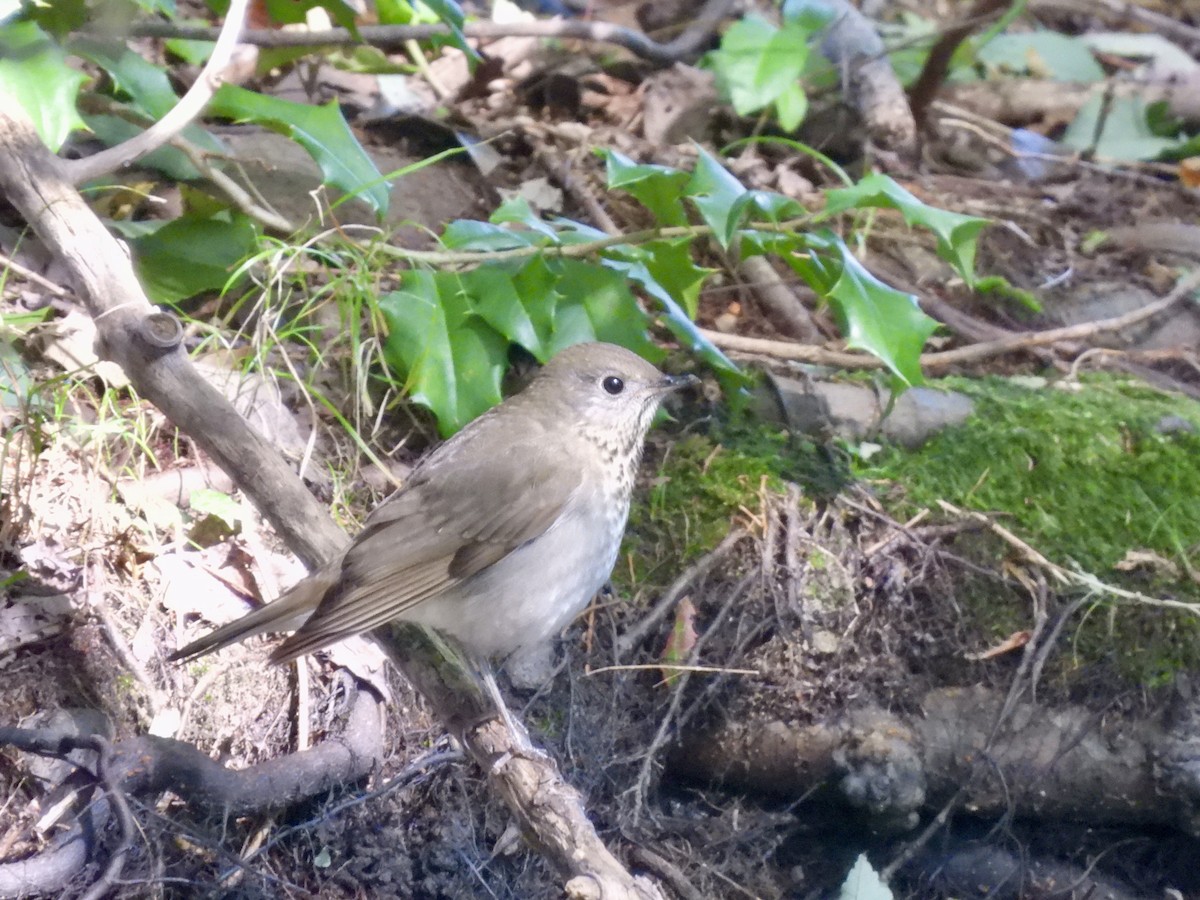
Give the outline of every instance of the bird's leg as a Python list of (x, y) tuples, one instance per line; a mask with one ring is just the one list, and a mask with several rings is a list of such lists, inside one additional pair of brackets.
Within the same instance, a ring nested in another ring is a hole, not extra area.
[(494, 670), (490, 662), (485, 662), (482, 667), (481, 674), (486, 689), (497, 713), (506, 726), (513, 734), (520, 749), (526, 750), (534, 748), (523, 725), (513, 716), (506, 703), (497, 683)]
[[(548, 754), (533, 744), (525, 727), (512, 713), (506, 703), (497, 683), (494, 669), (490, 661), (482, 661), (477, 668), (497, 715), (514, 737), (515, 751), (512, 755), (538, 759), (547, 759)], [(497, 769), (509, 760), (510, 754), (505, 754), (493, 764)]]

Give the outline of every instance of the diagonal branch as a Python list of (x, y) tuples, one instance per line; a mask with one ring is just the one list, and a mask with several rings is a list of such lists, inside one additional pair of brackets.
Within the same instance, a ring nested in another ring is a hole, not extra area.
[(64, 163), (67, 176), (73, 184), (80, 184), (96, 177), (118, 170), (167, 143), (198, 117), (221, 84), (234, 55), (250, 0), (231, 0), (225, 21), (218, 33), (213, 51), (196, 80), (174, 107), (156, 123), (129, 140), (88, 157)]

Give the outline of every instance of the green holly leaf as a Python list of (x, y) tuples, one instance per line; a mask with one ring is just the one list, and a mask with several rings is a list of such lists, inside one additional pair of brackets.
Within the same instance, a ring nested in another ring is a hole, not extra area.
[(686, 348), (709, 364), (722, 379), (730, 379), (729, 383), (741, 386), (744, 380), (740, 370), (714, 345), (703, 334), (693, 320), (666, 287), (655, 277), (644, 260), (635, 258), (605, 257), (602, 261), (605, 266), (622, 274), (625, 278), (634, 283), (660, 304), (662, 311), (661, 321)]
[(730, 209), (730, 217), (739, 226), (752, 220), (778, 223), (786, 219), (804, 217), (808, 211), (796, 200), (774, 192), (759, 190), (747, 190), (734, 201)]
[[(526, 302), (530, 296), (529, 282), (518, 283), (509, 267), (485, 266), (463, 273), (462, 283), (474, 312), (498, 333), (513, 342), (521, 345), (542, 362), (547, 358), (545, 347), (549, 340), (549, 329), (541, 330)], [(545, 317), (540, 317), (543, 328), (547, 323)]]
[(605, 149), (599, 152), (605, 160), (608, 188), (615, 190), (623, 190), (629, 193), (649, 210), (660, 224), (673, 227), (687, 225), (687, 216), (681, 200), (684, 187), (690, 179), (688, 173), (666, 166), (634, 163), (631, 159), (614, 150)]
[(242, 122), (250, 121), (281, 133), (300, 143), (319, 165), (328, 183), (351, 195), (360, 197), (380, 218), (386, 213), (389, 201), (388, 185), (352, 133), (335, 100), (321, 106), (297, 103), (263, 95), (226, 83), (217, 92), (209, 106), (209, 113)]
[(532, 231), (550, 239), (551, 242), (558, 243), (559, 239), (558, 233), (554, 227), (542, 220), (529, 204), (525, 198), (520, 196), (510, 198), (502, 202), (489, 218), (490, 222), (497, 225), (506, 223), (519, 224)]
[(661, 357), (661, 352), (648, 338), (649, 321), (629, 289), (628, 283), (620, 273), (593, 264), (570, 259), (549, 260), (549, 270), (558, 277), (556, 291), (560, 298), (554, 312), (554, 333), (550, 355), (576, 342), (600, 340), (623, 345), (653, 362)]
[(985, 219), (964, 215), (928, 206), (886, 175), (873, 174), (864, 178), (855, 186), (828, 191), (825, 215), (831, 215), (851, 209), (871, 207), (891, 208), (900, 211), (908, 226), (922, 226), (933, 232), (937, 240), (937, 254), (952, 266), (970, 287), (975, 281), (974, 266), (977, 236), (990, 223)]
[(748, 191), (736, 178), (705, 150), (697, 146), (699, 154), (696, 166), (686, 187), (685, 194), (693, 203), (723, 249), (728, 249), (738, 224), (733, 209), (735, 202)]
[(512, 249), (534, 245), (544, 242), (539, 233), (517, 231), (495, 224), (473, 220), (456, 220), (446, 227), (442, 236), (442, 245), (451, 250), (487, 252)]
[(174, 304), (207, 291), (222, 290), (229, 281), (231, 271), (257, 248), (258, 232), (253, 222), (242, 214), (227, 214), (205, 219), (185, 217), (169, 221), (138, 234), (124, 227), (140, 279), (149, 297), (156, 303)]
[(433, 412), (444, 437), (452, 434), (501, 400), (501, 380), (507, 364), (508, 341), (474, 313), (465, 293), (455, 276), (421, 271), (403, 272), (399, 289), (380, 297), (378, 302), (388, 330), (383, 349), (387, 361), (404, 379), (405, 390), (412, 400)]
[(58, 151), (72, 131), (86, 127), (76, 108), (76, 97), (87, 76), (67, 64), (65, 52), (33, 21), (16, 21), (0, 26), (0, 105), (19, 107), (30, 117), (40, 138), (52, 152)]
[(903, 293), (878, 280), (841, 244), (842, 272), (826, 295), (839, 319), (839, 324), (849, 347), (866, 351), (879, 358), (904, 386), (914, 386), (923, 382), (919, 361), (921, 351), (927, 339), (939, 325), (921, 310), (914, 295)]

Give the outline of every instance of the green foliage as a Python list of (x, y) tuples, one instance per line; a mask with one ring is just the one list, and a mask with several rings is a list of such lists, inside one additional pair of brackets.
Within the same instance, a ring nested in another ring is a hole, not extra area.
[[(1105, 78), (1105, 70), (1096, 59), (1096, 53), (1158, 63), (1165, 69), (1190, 64), (1190, 58), (1177, 47), (1155, 35), (1112, 33), (1066, 35), (1046, 30), (1002, 33), (1025, 4), (1017, 3), (984, 34), (964, 45), (956, 56), (952, 79), (1029, 77), (1082, 84), (1101, 83)], [(1092, 153), (1105, 160), (1150, 160), (1164, 158), (1182, 159), (1200, 153), (1200, 136), (1189, 137), (1181, 123), (1164, 114), (1165, 104), (1148, 104), (1140, 97), (1102, 97), (1098, 94), (1083, 105), (1061, 141), (1070, 150)]]
[(157, 303), (174, 304), (203, 292), (223, 289), (230, 279), (230, 272), (256, 248), (259, 233), (247, 216), (222, 214), (211, 218), (185, 216), (172, 221), (115, 225), (129, 237), (140, 280), (151, 300)]
[[(89, 126), (101, 138), (114, 143), (128, 139), (138, 130), (133, 121), (155, 122), (175, 105), (178, 98), (164, 70), (140, 57), (123, 42), (91, 36), (66, 37), (88, 21), (88, 9), (84, 5), (64, 2), (23, 8), (18, 17), (0, 27), (0, 102), (11, 102), (26, 110), (46, 145), (57, 151), (72, 131)], [(381, 217), (387, 210), (388, 192), (384, 180), (351, 132), (336, 104), (318, 107), (284, 101), (225, 84), (210, 105), (210, 114), (258, 124), (289, 136), (307, 150), (321, 168), (329, 184), (361, 199)], [(105, 94), (112, 113), (81, 118), (76, 108), (79, 93), (89, 80), (68, 62), (70, 55), (86, 59), (108, 74), (112, 84), (99, 83), (91, 89)], [(180, 151), (163, 147), (142, 161), (145, 166), (159, 166), (171, 177), (194, 178), (198, 174)], [(185, 129), (183, 136), (200, 150), (220, 154), (224, 147), (197, 123)], [(341, 24), (353, 27), (353, 11), (340, 0), (321, 0)], [(140, 4), (145, 9), (173, 13), (172, 5), (148, 0)], [(317, 4), (293, 4), (288, 0), (285, 18)]]
[(922, 312), (913, 295), (905, 294), (883, 283), (863, 267), (844, 244), (838, 242), (842, 265), (840, 275), (828, 291), (827, 296), (836, 311), (849, 347), (872, 353), (887, 362), (890, 369), (903, 385), (914, 385), (923, 382), (918, 360), (924, 343), (937, 327), (937, 322)]
[(723, 36), (719, 49), (707, 55), (703, 64), (714, 71), (719, 85), (729, 97), (736, 112), (744, 116), (772, 107), (780, 125), (785, 131), (794, 131), (806, 116), (808, 101), (799, 79), (808, 62), (810, 42), (814, 34), (825, 25), (829, 17), (828, 11), (803, 6), (794, 12), (785, 8), (782, 26), (778, 27), (754, 14), (748, 15), (729, 28)]
[(321, 106), (297, 103), (263, 95), (226, 83), (218, 90), (209, 107), (210, 113), (241, 121), (252, 121), (288, 136), (304, 147), (319, 165), (328, 183), (365, 201), (380, 216), (387, 212), (389, 197), (387, 187), (374, 164), (352, 133), (335, 100)]
[(459, 273), (416, 270), (402, 274), (400, 288), (379, 298), (378, 304), (388, 328), (383, 351), (388, 364), (403, 375), (408, 396), (434, 412), (443, 434), (451, 434), (501, 400), (501, 377), (507, 368), (509, 342), (516, 343), (544, 362), (568, 344), (599, 339), (623, 344), (653, 359), (656, 351), (646, 336), (646, 318), (618, 273), (570, 259), (533, 257), (523, 264), (485, 266)]
[(312, 8), (323, 8), (335, 25), (345, 28), (357, 35), (356, 22), (357, 14), (354, 7), (344, 0), (265, 0), (265, 6), (272, 20), (284, 24), (296, 24), (305, 22), (307, 14)]
[(479, 53), (468, 44), (462, 30), (465, 20), (462, 8), (455, 0), (378, 0), (376, 7), (380, 24), (389, 25), (402, 25), (441, 22), (451, 30), (451, 37), (448, 42), (439, 40), (433, 43), (449, 43), (463, 51), (472, 62), (479, 60)]
[[(568, 219), (542, 220), (524, 202), (507, 202), (486, 222), (451, 222), (443, 236), (444, 247), (457, 253), (458, 271), (407, 271), (390, 292), (359, 305), (379, 337), (375, 351), (415, 398), (432, 411), (447, 434), (499, 399), (499, 377), (514, 342), (542, 360), (574, 341), (600, 339), (618, 342), (654, 357), (648, 330), (660, 326), (710, 367), (735, 401), (746, 384), (743, 376), (696, 325), (702, 291), (717, 270), (700, 264), (696, 237), (710, 237), (730, 257), (777, 254), (830, 304), (851, 345), (880, 356), (902, 386), (919, 382), (918, 353), (935, 324), (920, 312), (914, 299), (879, 282), (862, 267), (836, 233), (819, 225), (837, 214), (874, 207), (898, 208), (910, 225), (933, 230), (943, 257), (971, 284), (975, 240), (983, 222), (927, 208), (889, 179), (875, 176), (832, 195), (828, 210), (813, 215), (782, 194), (749, 190), (714, 157), (700, 149), (693, 172), (636, 163), (614, 152), (604, 155), (611, 188), (626, 191), (645, 206), (657, 228), (624, 241)], [(34, 88), (55, 83), (55, 93), (18, 102), (70, 114), (44, 120), (45, 130), (60, 139), (80, 123), (72, 102), (83, 81), (66, 64), (67, 50), (106, 73), (91, 90), (104, 94), (105, 111), (86, 120), (98, 136), (113, 142), (126, 139), (143, 123), (160, 119), (178, 100), (165, 73), (119, 41), (88, 36), (67, 38), (64, 51), (30, 16), (64, 36), (86, 19), (86, 10), (66, 2), (24, 12), (0, 33), (16, 47), (27, 47), (56, 74)], [(123, 223), (148, 291), (159, 302), (176, 302), (200, 292), (226, 288), (229, 271), (251, 255), (259, 237), (250, 223), (185, 190), (185, 215), (173, 223)], [(351, 133), (335, 103), (319, 107), (293, 103), (225, 84), (211, 102), (209, 114), (273, 128), (302, 144), (320, 166), (327, 183), (365, 202), (380, 216), (388, 209), (388, 185)], [(751, 19), (737, 28), (713, 59), (742, 104), (773, 105), (786, 120), (798, 122), (804, 110), (799, 81), (811, 35), (828, 17), (808, 3), (787, 3), (781, 29)], [(451, 0), (390, 0), (380, 7), (386, 21), (440, 20), (461, 28), (463, 11)], [(179, 180), (199, 175), (191, 161), (171, 147), (147, 158)], [(186, 133), (193, 145), (216, 156), (223, 147), (197, 124)], [(338, 22), (346, 12), (342, 0), (319, 0)], [(306, 0), (276, 14), (286, 20), (315, 4)], [(170, 2), (146, 0), (140, 5), (174, 15)]]
[[(745, 386), (744, 377), (695, 324), (702, 289), (716, 270), (696, 264), (695, 237), (710, 234), (725, 251), (743, 255), (777, 254), (830, 303), (851, 346), (874, 354), (884, 361), (901, 387), (920, 382), (919, 354), (937, 323), (921, 312), (914, 297), (883, 284), (862, 266), (839, 236), (828, 228), (801, 229), (850, 211), (880, 207), (899, 210), (910, 225), (932, 231), (941, 254), (967, 283), (973, 283), (974, 245), (985, 221), (927, 207), (886, 176), (872, 176), (846, 189), (832, 192), (826, 212), (810, 216), (796, 201), (772, 192), (747, 190), (718, 160), (698, 147), (698, 163), (691, 174), (665, 166), (637, 164), (616, 151), (602, 151), (611, 188), (626, 190), (663, 226), (623, 240), (567, 219), (542, 220), (521, 200), (507, 201), (487, 222), (459, 221), (448, 225), (441, 239), (456, 263), (476, 266), (461, 272), (405, 272), (400, 288), (378, 302), (387, 328), (383, 355), (412, 398), (432, 411), (444, 433), (451, 433), (498, 401), (509, 344), (518, 344), (543, 361), (571, 342), (599, 339), (623, 344), (653, 358), (646, 327), (658, 322), (711, 368), (735, 401)], [(639, 307), (634, 289), (649, 303), (649, 317)]]
[(1106, 75), (1086, 44), (1077, 38), (1045, 30), (998, 35), (978, 48), (976, 52), (977, 59), (987, 68), (1007, 75), (1020, 74), (1031, 74), (1037, 77), (1066, 82), (1090, 83), (1103, 80)]
[(999, 378), (975, 382), (951, 378), (946, 385), (974, 396), (977, 410), (967, 426), (935, 437), (920, 450), (908, 452), (889, 446), (859, 470), (862, 477), (891, 479), (905, 485), (905, 512), (935, 506), (939, 498), (969, 509), (1005, 513), (1009, 526), (1054, 561), (1108, 577), (1129, 549), (1147, 549), (1180, 561), (1181, 548), (1191, 548), (1200, 532), (1200, 433), (1181, 431), (1163, 434), (1156, 426), (1165, 416), (1181, 416), (1200, 428), (1200, 405), (1108, 378), (1089, 379), (1082, 390), (1030, 389)]
[(15, 105), (27, 111), (43, 143), (57, 152), (72, 131), (84, 125), (74, 105), (74, 99), (86, 76), (69, 66), (64, 51), (33, 21), (11, 21), (0, 27), (0, 103)]
[(32, 394), (33, 383), (27, 364), (12, 340), (15, 334), (11, 333), (7, 322), (0, 319), (0, 417), (19, 412)]
[[(1192, 575), (1200, 565), (1200, 432), (1159, 427), (1170, 416), (1200, 428), (1200, 404), (1112, 378), (1096, 376), (1078, 388), (1028, 387), (996, 377), (977, 382), (948, 378), (946, 385), (974, 396), (976, 413), (965, 427), (937, 436), (917, 452), (888, 447), (857, 469), (862, 478), (896, 485), (884, 500), (901, 520), (944, 499), (959, 507), (998, 515), (1002, 524), (1055, 563), (1083, 571), (1127, 589), (1185, 602), (1200, 603), (1200, 590)], [(1098, 592), (1071, 634), (1062, 675), (1073, 667), (1103, 665), (1142, 686), (1168, 684), (1175, 671), (1200, 665), (1200, 620), (1192, 613), (1119, 603)], [(999, 604), (993, 585), (975, 592), (966, 585), (959, 597), (971, 618), (992, 631), (982, 639), (998, 639), (1028, 625), (1028, 610)], [(1012, 548), (986, 538), (962, 541), (959, 550), (989, 567)], [(1125, 572), (1115, 568), (1132, 551), (1166, 561)]]
[(888, 208), (900, 211), (907, 225), (924, 227), (936, 235), (938, 256), (947, 261), (970, 287), (974, 282), (974, 258), (978, 235), (987, 224), (987, 220), (956, 213), (928, 206), (887, 176), (880, 174), (866, 176), (855, 186), (829, 191), (825, 213), (830, 214), (852, 209), (873, 208)]
[(244, 512), (239, 502), (229, 494), (213, 489), (201, 488), (192, 491), (189, 496), (189, 506), (196, 517), (213, 516), (220, 520), (228, 530), (233, 531), (240, 525), (244, 517)]
[[(1102, 97), (1096, 96), (1085, 102), (1061, 140), (1066, 146), (1081, 152), (1090, 152), (1103, 159), (1130, 160), (1152, 160), (1167, 154), (1177, 155), (1182, 141), (1175, 135), (1165, 136), (1154, 129), (1150, 117), (1150, 107), (1139, 97), (1117, 97), (1106, 103)], [(1200, 142), (1193, 141), (1191, 147), (1200, 146)]]
[[(79, 36), (68, 41), (67, 46), (72, 53), (95, 64), (111, 77), (113, 90), (109, 100), (113, 112), (128, 115), (89, 114), (84, 117), (87, 127), (110, 146), (130, 139), (142, 130), (133, 122), (139, 120), (147, 124), (165, 115), (176, 103), (178, 98), (164, 70), (149, 62), (120, 42), (89, 36)], [(194, 180), (200, 174), (181, 150), (164, 145), (141, 159), (140, 165), (156, 169), (177, 180)], [(224, 145), (200, 126), (193, 123), (183, 130), (183, 137), (200, 149), (215, 154), (224, 154)]]

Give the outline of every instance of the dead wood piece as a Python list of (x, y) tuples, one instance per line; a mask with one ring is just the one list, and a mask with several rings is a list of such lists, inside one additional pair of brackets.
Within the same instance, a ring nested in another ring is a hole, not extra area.
[(824, 725), (798, 726), (776, 720), (765, 722), (729, 722), (718, 730), (687, 736), (676, 751), (670, 755), (667, 768), (674, 775), (702, 782), (718, 782), (731, 788), (771, 796), (801, 796), (819, 787), (836, 773), (833, 754), (841, 739), (840, 729)]
[(48, 851), (28, 860), (0, 864), (0, 898), (60, 892), (92, 857), (110, 812), (116, 812), (121, 837), (103, 872), (85, 896), (99, 898), (114, 885), (137, 832), (127, 799), (129, 795), (152, 796), (170, 789), (201, 813), (222, 817), (246, 815), (281, 808), (368, 775), (381, 763), (384, 754), (380, 703), (369, 690), (357, 691), (344, 730), (338, 737), (311, 749), (261, 763), (244, 770), (229, 770), (189, 743), (147, 735), (111, 744), (98, 735), (69, 735), (49, 729), (0, 728), (0, 743), (31, 752), (58, 755), (82, 748), (97, 752), (97, 779), (106, 792), (103, 798), (89, 805), (83, 816)]
[(847, 102), (858, 111), (872, 140), (877, 147), (896, 154), (904, 163), (912, 164), (917, 158), (917, 126), (907, 98), (888, 59), (882, 40), (869, 20), (847, 0), (822, 0), (822, 4), (834, 12), (834, 19), (821, 45), (822, 51), (844, 75), (843, 88)]
[(1158, 788), (1153, 760), (1166, 740), (1160, 728), (1150, 723), (1102, 727), (1098, 715), (1080, 707), (1039, 707), (1031, 703), (1014, 703), (1004, 726), (992, 738), (982, 768), (980, 762), (1004, 698), (983, 687), (932, 691), (922, 701), (924, 717), (917, 725), (924, 744), (931, 796), (945, 796), (969, 783), (964, 807), (983, 816), (1011, 811), (1041, 819), (1180, 826), (1191, 820), (1184, 798), (1165, 796)]
[(209, 815), (235, 816), (281, 808), (367, 776), (382, 761), (384, 753), (381, 723), (381, 705), (369, 690), (358, 690), (342, 732), (312, 748), (267, 761), (242, 770), (231, 770), (212, 760), (189, 743), (145, 734), (115, 746), (114, 766), (126, 791), (148, 796), (170, 789), (194, 808)]
[(739, 267), (740, 273), (746, 280), (767, 318), (785, 336), (809, 344), (819, 344), (822, 340), (822, 336), (812, 317), (792, 288), (788, 286), (768, 261), (762, 257), (756, 256), (743, 260)]
[(1183, 254), (1200, 259), (1200, 226), (1178, 222), (1150, 222), (1140, 224), (1135, 227), (1119, 227), (1110, 229), (1105, 233), (1104, 246), (1114, 245), (1131, 249), (1147, 251), (1159, 251)]
[[(713, 731), (688, 735), (668, 762), (673, 774), (776, 796), (795, 796), (835, 786), (851, 806), (886, 816), (921, 805), (931, 810), (957, 792), (962, 792), (960, 807), (982, 816), (1013, 814), (1046, 820), (1172, 827), (1193, 835), (1200, 833), (1200, 780), (1192, 773), (1200, 740), (1166, 733), (1155, 723), (1103, 724), (1094, 712), (1078, 707), (1046, 707), (1027, 702), (1011, 704), (998, 731), (994, 729), (1007, 700), (999, 693), (981, 687), (934, 690), (924, 697), (921, 716), (899, 717), (868, 711), (839, 722), (801, 726), (777, 721), (728, 723)], [(920, 771), (912, 768), (914, 748), (919, 750)], [(898, 781), (888, 770), (905, 773)]]
[(0, 864), (0, 899), (36, 896), (53, 896), (61, 894), (88, 863), (91, 843), (84, 836), (96, 833), (108, 817), (107, 799), (100, 798), (84, 814), (89, 820), (87, 828), (76, 828), (56, 838), (47, 849), (27, 859)]
[[(63, 781), (69, 787), (60, 801), (73, 795), (79, 800), (79, 790), (90, 790), (89, 784), (98, 784), (105, 793), (84, 806), (74, 827), (56, 838), (50, 849), (31, 858), (0, 865), (0, 898), (21, 897), (34, 893), (58, 893), (71, 882), (87, 862), (96, 837), (115, 812), (118, 825), (118, 841), (100, 875), (81, 896), (81, 900), (99, 900), (110, 892), (119, 877), (136, 835), (134, 819), (114, 766), (113, 747), (103, 735), (74, 733), (72, 725), (40, 729), (0, 728), (0, 745), (11, 744), (27, 751), (71, 760), (80, 766), (79, 751), (88, 751), (95, 756), (95, 775), (85, 768), (76, 770)], [(84, 777), (75, 780), (76, 772)]]

